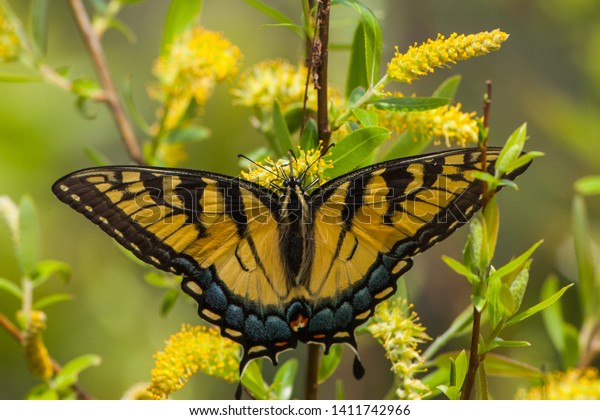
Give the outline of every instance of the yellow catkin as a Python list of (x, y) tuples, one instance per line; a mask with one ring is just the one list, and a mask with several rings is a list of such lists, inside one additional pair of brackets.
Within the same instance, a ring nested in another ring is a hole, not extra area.
[[(296, 66), (284, 60), (268, 60), (259, 63), (242, 73), (231, 93), (234, 97), (234, 104), (257, 109), (267, 112), (271, 111), (275, 101), (279, 102), (283, 112), (294, 106), (301, 107), (303, 103), (307, 76), (307, 70), (305, 66)], [(315, 109), (317, 100), (315, 89), (309, 89), (307, 107)]]
[(296, 158), (292, 158), (291, 163), (291, 169), (289, 159), (279, 159), (276, 163), (269, 157), (260, 162), (260, 166), (255, 165), (251, 165), (247, 171), (241, 171), (241, 177), (271, 189), (273, 185), (281, 187), (283, 186), (285, 179), (281, 173), (282, 170), (288, 178), (293, 171), (294, 176), (298, 178), (304, 173), (304, 185), (310, 185), (313, 181), (318, 180), (315, 185), (321, 185), (327, 181), (327, 179), (324, 174), (325, 170), (332, 167), (331, 162), (327, 156), (321, 157), (321, 145), (317, 149), (303, 150), (298, 145), (298, 153), (296, 153)]
[(30, 370), (34, 375), (47, 380), (51, 378), (53, 374), (53, 364), (46, 346), (43, 340), (42, 333), (46, 328), (46, 316), (44, 312), (38, 311), (32, 311), (30, 315), (30, 320), (26, 331), (25, 331), (23, 343), (27, 364)]
[(425, 332), (425, 328), (419, 323), (419, 318), (410, 305), (403, 299), (391, 299), (380, 304), (376, 309), (375, 313), (368, 326), (368, 330), (382, 345), (386, 352), (386, 356), (392, 364), (392, 370), (397, 376), (397, 383), (396, 396), (401, 399), (421, 399), (431, 394), (430, 388), (414, 376), (425, 371), (424, 365), (425, 361), (422, 357), (418, 348), (419, 344), (431, 339)]
[(411, 46), (406, 53), (399, 53), (397, 46), (395, 55), (388, 65), (387, 73), (390, 78), (402, 82), (410, 83), (421, 76), (434, 71), (435, 67), (440, 67), (473, 57), (483, 55), (500, 48), (501, 44), (508, 38), (508, 34), (496, 29), (490, 32), (484, 32), (468, 35), (454, 33), (447, 38), (440, 34), (435, 40), (428, 39), (424, 44)]
[(152, 399), (165, 399), (173, 392), (183, 388), (185, 384), (192, 375), (200, 371), (212, 376), (231, 382), (238, 381), (238, 373), (240, 352), (237, 344), (230, 340), (221, 336), (217, 329), (203, 326), (192, 326), (184, 324), (181, 331), (170, 337), (164, 350), (155, 354), (155, 367), (152, 371), (152, 378), (147, 391)]
[(421, 140), (427, 140), (433, 137), (435, 142), (444, 142), (447, 147), (454, 145), (464, 147), (470, 144), (477, 144), (479, 135), (478, 120), (475, 112), (468, 113), (461, 111), (461, 103), (453, 105), (448, 105), (422, 112), (396, 112), (378, 111), (381, 125), (398, 134), (406, 132), (416, 141)]
[(163, 55), (158, 58), (153, 67), (153, 72), (159, 82), (151, 91), (151, 95), (162, 102), (166, 112), (164, 127), (168, 129), (174, 128), (185, 114), (192, 100), (201, 107), (205, 104), (208, 98), (213, 92), (215, 84), (222, 82), (237, 75), (242, 55), (238, 47), (234, 45), (220, 33), (206, 30), (200, 27), (195, 27), (176, 38)]
[(531, 400), (596, 400), (600, 399), (600, 378), (599, 371), (594, 368), (588, 368), (584, 370), (578, 369), (570, 369), (565, 372), (553, 372), (546, 376), (544, 386), (533, 387), (528, 390), (521, 389), (517, 394), (517, 398)]

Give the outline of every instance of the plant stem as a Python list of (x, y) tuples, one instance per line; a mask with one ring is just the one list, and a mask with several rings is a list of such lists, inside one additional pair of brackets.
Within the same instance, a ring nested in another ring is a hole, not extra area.
[[(469, 360), (469, 365), (462, 391), (461, 399), (466, 400), (470, 398), (480, 363), (485, 359), (485, 353), (479, 355), (478, 347), (481, 324), (481, 313), (474, 305), (473, 312), (473, 327), (471, 341)], [(483, 125), (484, 131), (482, 140), (480, 146), (482, 157), (482, 172), (487, 172), (487, 146), (492, 90), (492, 84), (489, 79), (486, 83), (486, 93), (484, 97), (483, 112)], [(487, 189), (487, 183), (482, 182), (482, 211), (483, 213), (492, 193)], [(487, 390), (484, 391), (479, 394), (487, 396)], [(483, 277), (487, 273), (481, 273)], [(487, 279), (482, 281), (487, 283)]]
[(318, 0), (319, 5), (316, 18), (318, 29), (318, 37), (314, 40), (312, 53), (313, 57), (317, 57), (313, 63), (316, 64), (316, 75), (315, 86), (318, 90), (317, 99), (317, 117), (318, 139), (323, 141), (323, 150), (327, 149), (331, 135), (328, 116), (328, 52), (329, 32), (330, 10), (330, 0)]
[(475, 378), (480, 361), (478, 353), (478, 346), (480, 331), (481, 317), (481, 313), (475, 306), (473, 309), (473, 326), (470, 349), (469, 365), (461, 396), (461, 399), (466, 400), (470, 399), (470, 397), (475, 380)]
[(320, 354), (321, 350), (320, 345), (313, 343), (308, 343), (308, 364), (305, 387), (305, 400), (316, 400), (318, 395), (318, 371), (320, 359)]
[(95, 31), (81, 0), (68, 0), (76, 21), (85, 43), (89, 51), (103, 88), (105, 97), (104, 100), (108, 106), (114, 119), (120, 133), (126, 149), (131, 159), (138, 164), (143, 164), (144, 160), (133, 129), (126, 115), (122, 106), (108, 67), (99, 36)]

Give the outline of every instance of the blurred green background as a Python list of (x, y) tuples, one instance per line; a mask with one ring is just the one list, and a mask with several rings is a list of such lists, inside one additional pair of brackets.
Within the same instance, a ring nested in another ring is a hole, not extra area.
[[(363, 0), (382, 20), (385, 62), (391, 58), (395, 44), (402, 51), (415, 42), (422, 42), (439, 34), (470, 33), (499, 28), (511, 35), (499, 52), (460, 63), (408, 85), (395, 85), (406, 94), (430, 95), (438, 84), (453, 74), (462, 74), (463, 81), (457, 96), (465, 111), (480, 111), (486, 79), (494, 81), (490, 144), (500, 145), (520, 123), (529, 122), (527, 149), (545, 152), (519, 180), (519, 191), (506, 190), (500, 195), (501, 227), (497, 257), (500, 264), (541, 238), (546, 241), (534, 255), (527, 301), (537, 302), (540, 284), (549, 273), (557, 273), (565, 283), (577, 280), (571, 241), (570, 211), (573, 181), (584, 175), (600, 173), (600, 0), (454, 0)], [(62, 363), (87, 352), (101, 355), (102, 365), (83, 372), (80, 384), (98, 399), (118, 399), (131, 384), (149, 380), (153, 363), (152, 354), (163, 348), (163, 341), (184, 323), (198, 323), (195, 307), (182, 299), (166, 318), (158, 316), (163, 292), (143, 282), (145, 269), (131, 263), (99, 229), (58, 201), (49, 190), (52, 182), (66, 173), (92, 165), (83, 150), (87, 145), (100, 150), (115, 163), (129, 163), (112, 120), (104, 106), (92, 105), (89, 109), (97, 118), (85, 119), (77, 109), (72, 95), (44, 83), (5, 84), (0, 84), (0, 195), (8, 195), (16, 201), (24, 194), (30, 194), (36, 202), (42, 225), (41, 257), (65, 261), (73, 267), (71, 283), (51, 282), (38, 291), (41, 295), (58, 291), (74, 294), (76, 300), (49, 307), (45, 340), (52, 356)], [(468, 230), (464, 229), (416, 260), (407, 277), (412, 300), (430, 336), (436, 337), (468, 303), (470, 290), (466, 281), (449, 270), (439, 258), (443, 253), (459, 259)], [(167, 1), (148, 0), (126, 7), (120, 17), (134, 29), (138, 40), (132, 44), (114, 30), (107, 33), (104, 46), (117, 83), (131, 76), (138, 108), (151, 120), (155, 106), (147, 97), (146, 88), (152, 80), (150, 69), (158, 53)], [(243, 51), (245, 67), (267, 58), (282, 57), (296, 63), (304, 45), (286, 28), (261, 26), (271, 21), (241, 0), (205, 1), (201, 25), (222, 32)], [(248, 123), (249, 110), (232, 106), (228, 86), (220, 86), (207, 105), (204, 122), (212, 131), (212, 138), (191, 148), (186, 167), (237, 174), (237, 153), (247, 153), (264, 142)], [(68, 66), (72, 75), (93, 76), (93, 70), (66, 2), (53, 2), (50, 14), (49, 62), (56, 67)], [(382, 398), (393, 381), (382, 349), (371, 337), (361, 336), (358, 343), (367, 374), (360, 383), (351, 377), (351, 355), (346, 353), (337, 376), (344, 379), (347, 398)], [(0, 399), (21, 399), (38, 380), (28, 373), (20, 346), (4, 331), (0, 331)], [(530, 340), (532, 347), (513, 350), (512, 356), (549, 371), (561, 367), (538, 315), (508, 338)], [(176, 398), (232, 398), (235, 387), (199, 373)], [(350, 43), (357, 17), (344, 8), (334, 8), (333, 43)], [(19, 278), (7, 230), (0, 227), (0, 277)], [(348, 60), (346, 51), (332, 51), (330, 61), (330, 82), (343, 88)], [(499, 379), (491, 384), (491, 393), (498, 398), (513, 398), (518, 381)], [(0, 311), (13, 319), (19, 305), (13, 297), (0, 293)], [(579, 315), (573, 289), (566, 294), (567, 318), (577, 324)], [(292, 16), (299, 16), (299, 1), (266, 1)], [(334, 379), (322, 386), (321, 398), (334, 398)], [(15, 64), (0, 67), (2, 73), (22, 73), (23, 68)], [(592, 221), (600, 208), (598, 199), (588, 201)], [(302, 345), (296, 350), (283, 356), (306, 358)], [(11, 2), (23, 17), (28, 2)]]

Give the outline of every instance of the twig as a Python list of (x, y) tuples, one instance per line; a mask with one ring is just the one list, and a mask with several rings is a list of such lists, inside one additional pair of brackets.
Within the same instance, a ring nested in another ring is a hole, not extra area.
[[(4, 328), (18, 343), (22, 345), (25, 340), (22, 332), (7, 318), (2, 314), (0, 314), (0, 326)], [(77, 399), (82, 400), (90, 400), (94, 398), (89, 394), (81, 387), (75, 383), (71, 385), (71, 389), (76, 393)], [(60, 364), (52, 358), (51, 360), (54, 374), (59, 373), (62, 368)]]
[[(478, 355), (478, 347), (481, 324), (481, 313), (474, 305), (473, 312), (473, 327), (470, 347), (469, 364), (467, 373), (461, 395), (461, 399), (466, 400), (470, 398), (479, 366), (485, 358), (485, 354)], [(487, 173), (487, 146), (489, 122), (489, 114), (491, 105), (492, 83), (488, 80), (486, 83), (487, 91), (484, 97), (483, 112), (483, 128), (485, 131), (480, 146), (482, 157), (482, 171)], [(487, 183), (482, 181), (482, 211), (484, 211), (489, 199), (490, 192), (487, 187)]]
[(330, 0), (318, 0), (319, 5), (317, 15), (318, 37), (315, 38), (313, 45), (313, 58), (311, 58), (316, 65), (315, 86), (318, 90), (317, 97), (317, 116), (318, 138), (323, 141), (323, 150), (327, 149), (331, 135), (328, 116), (328, 53), (329, 31), (330, 9)]
[(321, 349), (320, 345), (312, 343), (308, 343), (308, 363), (306, 380), (305, 387), (305, 400), (316, 400), (318, 395), (318, 371), (320, 360), (320, 355)]
[(107, 65), (103, 50), (98, 35), (95, 31), (81, 0), (68, 0), (77, 24), (89, 51), (104, 91), (104, 101), (108, 106), (118, 128), (127, 151), (132, 160), (139, 164), (143, 164), (144, 160), (133, 129), (124, 111)]

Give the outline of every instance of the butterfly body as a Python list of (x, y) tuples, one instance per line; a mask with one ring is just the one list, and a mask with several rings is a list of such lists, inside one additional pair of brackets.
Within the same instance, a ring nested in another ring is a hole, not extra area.
[[(240, 370), (256, 357), (268, 357), (275, 363), (280, 352), (297, 347), (298, 342), (322, 343), (327, 350), (333, 343), (346, 343), (356, 350), (354, 330), (371, 316), (376, 305), (395, 293), (397, 279), (412, 266), (412, 257), (442, 240), (467, 221), (481, 206), (482, 184), (474, 176), (481, 168), (482, 154), (476, 149), (461, 149), (406, 159), (398, 159), (366, 167), (334, 179), (311, 191), (304, 184), (304, 174), (286, 176), (282, 186), (268, 188), (252, 182), (205, 171), (126, 166), (91, 168), (65, 176), (54, 184), (53, 190), (57, 197), (88, 218), (142, 260), (160, 269), (184, 276), (181, 288), (198, 302), (198, 314), (221, 329), (221, 334), (239, 343), (243, 349)], [(490, 147), (487, 154), (487, 168), (490, 173), (501, 150)], [(506, 176), (512, 180), (526, 168), (521, 168)]]

